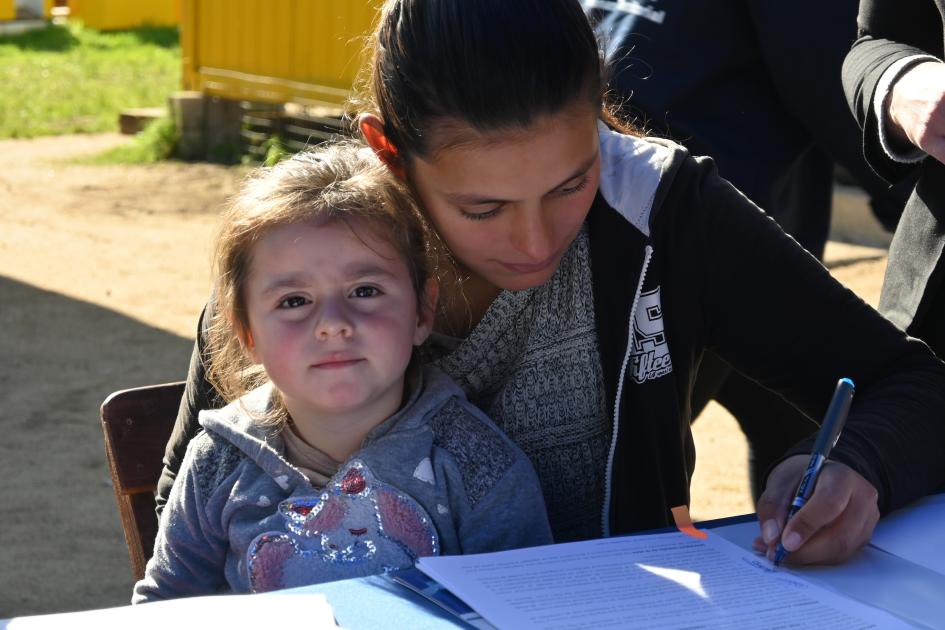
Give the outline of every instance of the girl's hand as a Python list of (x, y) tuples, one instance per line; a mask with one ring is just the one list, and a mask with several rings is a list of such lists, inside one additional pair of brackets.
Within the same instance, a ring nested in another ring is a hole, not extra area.
[(879, 517), (876, 489), (862, 476), (844, 464), (827, 460), (823, 467), (813, 493), (808, 501), (785, 526), (786, 515), (809, 460), (808, 455), (798, 455), (786, 459), (773, 470), (768, 479), (765, 491), (758, 501), (757, 512), (762, 534), (754, 542), (755, 550), (764, 553), (772, 560), (779, 541), (789, 553), (786, 562), (793, 564), (838, 564), (847, 560), (869, 541)]
[(887, 107), (888, 131), (901, 143), (908, 142), (921, 149), (939, 161), (945, 163), (945, 63), (935, 62), (922, 62), (910, 68), (893, 84)]

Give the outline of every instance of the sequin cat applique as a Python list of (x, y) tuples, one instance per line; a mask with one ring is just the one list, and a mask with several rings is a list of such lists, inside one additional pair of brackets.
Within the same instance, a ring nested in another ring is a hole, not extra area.
[(251, 591), (260, 592), (380, 573), (412, 565), (417, 557), (439, 554), (438, 535), (427, 513), (417, 501), (399, 490), (377, 479), (362, 461), (352, 459), (329, 483), (321, 495), (288, 499), (280, 503), (279, 512), (285, 521), (287, 531), (266, 532), (256, 537), (247, 550), (247, 563)]

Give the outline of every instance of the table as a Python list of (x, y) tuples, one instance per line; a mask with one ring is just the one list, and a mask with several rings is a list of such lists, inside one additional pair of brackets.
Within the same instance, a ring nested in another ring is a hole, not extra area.
[[(848, 564), (832, 567), (813, 567), (804, 569), (805, 576), (830, 589), (888, 611), (920, 627), (945, 629), (945, 575), (886, 552), (870, 544)], [(438, 629), (449, 628), (469, 628), (457, 619), (426, 599), (380, 576), (374, 576), (263, 594), (253, 597), (266, 598), (320, 593), (325, 595), (340, 626), (350, 630), (382, 628)], [(758, 530), (754, 514), (700, 523), (699, 527), (711, 530), (745, 549), (750, 549)], [(26, 617), (0, 621), (0, 630), (16, 630), (20, 628), (69, 627), (82, 620), (81, 613), (51, 616)], [(934, 507), (926, 503), (905, 509), (917, 515)], [(942, 522), (932, 519), (927, 526), (935, 528), (935, 535), (942, 539)], [(945, 553), (941, 548), (933, 544), (930, 553)], [(938, 501), (939, 511), (945, 501)]]

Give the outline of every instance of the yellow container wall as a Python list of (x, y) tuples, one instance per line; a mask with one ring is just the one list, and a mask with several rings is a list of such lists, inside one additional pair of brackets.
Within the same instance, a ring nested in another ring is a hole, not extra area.
[(13, 20), (16, 16), (15, 0), (0, 0), (0, 21)]
[(69, 0), (70, 16), (83, 22), (88, 26), (100, 30), (111, 30), (132, 28), (146, 25), (167, 26), (180, 24), (180, 0)]
[(185, 87), (233, 99), (339, 105), (346, 99), (360, 67), (364, 37), (370, 33), (383, 0), (183, 0), (181, 31)]

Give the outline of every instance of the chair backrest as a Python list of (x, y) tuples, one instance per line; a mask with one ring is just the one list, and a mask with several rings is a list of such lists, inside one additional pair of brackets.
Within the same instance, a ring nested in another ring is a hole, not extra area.
[(152, 553), (158, 525), (155, 509), (154, 491), (162, 469), (165, 448), (175, 422), (184, 389), (184, 382), (179, 382), (117, 391), (108, 396), (101, 406), (101, 415), (106, 453), (135, 581), (143, 578), (145, 566)]

